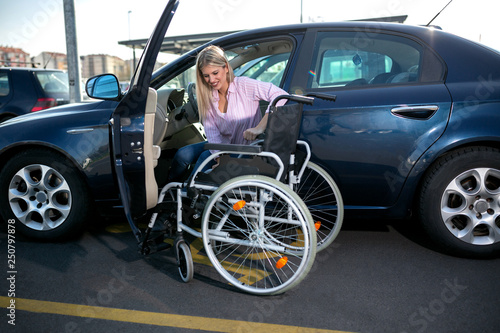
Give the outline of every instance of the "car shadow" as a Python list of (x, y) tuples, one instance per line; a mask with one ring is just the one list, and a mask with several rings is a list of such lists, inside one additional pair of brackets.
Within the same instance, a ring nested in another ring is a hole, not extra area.
[[(116, 217), (114, 218), (102, 218), (90, 224), (86, 231), (98, 242), (105, 247), (115, 256), (117, 260), (127, 263), (132, 263), (140, 261), (144, 261), (151, 267), (158, 272), (163, 274), (168, 278), (180, 282), (182, 281), (178, 271), (175, 250), (173, 246), (167, 249), (157, 252), (145, 255), (141, 255), (139, 245), (135, 239), (129, 226), (124, 217)], [(194, 263), (194, 275), (193, 279), (220, 289), (234, 291), (238, 292), (238, 289), (224, 282), (215, 269), (213, 268), (205, 254), (201, 241), (195, 237), (185, 233), (186, 243), (190, 245)], [(147, 226), (147, 220), (138, 222), (140, 228), (143, 232)], [(174, 244), (174, 239), (168, 238), (164, 241), (170, 244)], [(117, 242), (121, 243), (121, 246), (117, 246)]]
[(459, 255), (444, 247), (430, 239), (430, 238), (416, 217), (413, 217), (406, 220), (396, 220), (389, 223), (394, 229), (396, 231), (403, 236), (414, 243), (425, 248), (438, 253), (453, 257), (466, 259), (487, 260), (500, 258), (500, 254), (480, 255), (468, 254), (470, 255)]
[(374, 219), (364, 218), (346, 218), (343, 223), (341, 232), (346, 231), (380, 232), (389, 232), (394, 231), (413, 243), (432, 251), (447, 254), (445, 251), (432, 241), (425, 232), (416, 218), (400, 219), (382, 219), (378, 218)]

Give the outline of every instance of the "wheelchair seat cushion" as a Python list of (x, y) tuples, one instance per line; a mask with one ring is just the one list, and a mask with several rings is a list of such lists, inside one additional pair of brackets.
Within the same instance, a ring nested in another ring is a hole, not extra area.
[(246, 175), (262, 175), (271, 177), (275, 177), (278, 171), (276, 167), (268, 163), (261, 156), (254, 156), (250, 158), (240, 157), (234, 157), (230, 155), (221, 155), (219, 165), (210, 172), (208, 173), (198, 173), (196, 177), (196, 183), (199, 183), (209, 185), (220, 185), (233, 178)]

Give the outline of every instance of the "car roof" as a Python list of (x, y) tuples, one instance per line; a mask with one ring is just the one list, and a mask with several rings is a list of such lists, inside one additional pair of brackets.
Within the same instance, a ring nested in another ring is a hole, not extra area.
[[(346, 21), (338, 22), (305, 23), (266, 27), (235, 32), (215, 39), (208, 43), (192, 49), (154, 73), (152, 79), (153, 83), (159, 77), (164, 70), (183, 64), (186, 59), (195, 58), (196, 53), (210, 44), (224, 46), (254, 40), (260, 38), (283, 36), (294, 34), (305, 34), (308, 30), (319, 31), (340, 31), (347, 30), (359, 33), (359, 38), (372, 38), (371, 34), (382, 33), (400, 35), (404, 35), (425, 44), (433, 50), (450, 66), (462, 69), (456, 72), (456, 77), (452, 76), (446, 78), (458, 81), (482, 73), (490, 73), (492, 68), (500, 68), (495, 64), (500, 64), (500, 52), (479, 43), (466, 39), (431, 26), (420, 26), (389, 22), (361, 21)], [(478, 63), (477, 59), (485, 59)], [(462, 55), (457, 58), (457, 54)], [(474, 66), (470, 66), (473, 62)]]
[(270, 33), (274, 34), (280, 31), (286, 32), (299, 31), (304, 31), (310, 29), (355, 29), (361, 34), (359, 35), (381, 32), (381, 31), (403, 33), (413, 35), (426, 40), (432, 35), (441, 34), (452, 35), (439, 29), (432, 27), (405, 24), (390, 22), (362, 21), (342, 21), (338, 22), (305, 23), (266, 27), (236, 32), (219, 38), (216, 40), (222, 40), (229, 37), (234, 38), (235, 36), (242, 35), (261, 33), (265, 34)]
[(441, 29), (435, 26), (413, 25), (391, 22), (363, 21), (342, 21), (338, 22), (303, 23), (277, 26), (272, 26), (254, 29), (235, 32), (216, 39), (210, 43), (217, 43), (225, 41), (227, 39), (233, 39), (239, 37), (247, 39), (252, 35), (257, 36), (273, 35), (281, 33), (290, 33), (304, 31), (311, 29), (338, 29), (340, 30), (345, 29), (354, 30), (360, 33), (360, 39), (365, 34), (376, 33), (380, 32), (406, 34), (414, 36), (420, 39), (429, 45), (434, 46), (440, 43), (444, 40), (454, 40), (457, 44), (466, 41), (484, 49), (498, 53), (499, 52), (484, 45), (458, 36)]
[[(455, 68), (463, 68), (459, 75), (466, 77), (465, 72), (470, 71), (468, 75), (491, 72), (492, 66), (496, 69), (500, 63), (500, 52), (479, 43), (433, 27), (410, 25), (390, 22), (360, 21), (346, 21), (342, 22), (328, 22), (295, 24), (262, 28), (237, 32), (224, 36), (209, 43), (219, 45), (234, 42), (239, 40), (243, 41), (255, 39), (255, 36), (263, 37), (267, 37), (297, 33), (304, 33), (308, 30), (320, 31), (324, 29), (329, 31), (336, 30), (340, 31), (345, 30), (353, 31), (359, 34), (360, 39), (366, 38), (370, 39), (372, 34), (382, 33), (404, 35), (422, 42), (438, 53), (445, 61), (449, 66), (452, 62)], [(477, 63), (477, 59), (484, 59), (483, 63)], [(207, 46), (207, 44), (194, 51), (195, 52)], [(470, 66), (471, 61), (475, 63), (475, 66)], [(457, 54), (462, 55), (457, 58)]]
[(19, 71), (23, 71), (40, 72), (48, 72), (46, 71), (55, 72), (65, 72), (65, 71), (57, 69), (36, 68), (29, 67), (0, 67), (0, 70)]

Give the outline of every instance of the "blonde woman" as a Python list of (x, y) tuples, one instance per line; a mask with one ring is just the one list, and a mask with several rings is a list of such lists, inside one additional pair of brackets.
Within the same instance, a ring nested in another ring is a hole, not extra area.
[[(204, 127), (208, 142), (213, 143), (238, 144), (248, 144), (266, 129), (267, 122), (267, 113), (262, 117), (258, 101), (264, 100), (269, 102), (278, 96), (288, 94), (283, 90), (270, 83), (259, 81), (245, 77), (236, 77), (222, 49), (212, 45), (202, 50), (198, 55), (196, 65), (197, 80), (196, 89), (198, 106), (200, 117)], [(173, 181), (183, 174), (189, 164), (198, 161), (194, 169), (211, 154), (203, 149), (205, 142), (182, 147), (176, 154), (170, 170), (169, 179)], [(287, 102), (284, 100), (279, 102), (278, 106)], [(218, 162), (214, 161), (212, 166)]]

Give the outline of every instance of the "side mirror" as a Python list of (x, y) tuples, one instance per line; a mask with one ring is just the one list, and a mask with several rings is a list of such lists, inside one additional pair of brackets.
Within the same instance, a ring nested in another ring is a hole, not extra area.
[(90, 98), (94, 98), (108, 100), (118, 100), (121, 96), (121, 92), (119, 82), (116, 76), (112, 74), (103, 74), (91, 78), (87, 81), (86, 86), (86, 92)]

